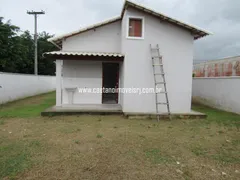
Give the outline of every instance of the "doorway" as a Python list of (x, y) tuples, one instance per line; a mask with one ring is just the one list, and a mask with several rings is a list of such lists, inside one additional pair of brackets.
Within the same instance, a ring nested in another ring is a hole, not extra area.
[(119, 64), (117, 63), (103, 63), (102, 66), (102, 78), (103, 82), (102, 83), (103, 87), (102, 98), (102, 103), (105, 104), (118, 104), (118, 93), (117, 89), (119, 84)]

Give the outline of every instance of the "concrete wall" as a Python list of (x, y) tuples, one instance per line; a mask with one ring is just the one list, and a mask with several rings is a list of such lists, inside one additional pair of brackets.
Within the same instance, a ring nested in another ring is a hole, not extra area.
[[(185, 113), (190, 112), (191, 104), (192, 82), (193, 45), (193, 37), (189, 32), (165, 22), (161, 22), (159, 19), (136, 10), (129, 8), (125, 13), (122, 22), (122, 52), (125, 56), (123, 67), (124, 77), (123, 87), (127, 87), (154, 88), (154, 81), (150, 50), (150, 44), (154, 45), (159, 44), (162, 57), (163, 55), (163, 59), (170, 104), (170, 109), (172, 112)], [(147, 113), (156, 112), (155, 107), (155, 94), (144, 94), (140, 95), (136, 94), (123, 94), (123, 112), (145, 112)], [(143, 40), (128, 39), (126, 38), (127, 20), (128, 16), (142, 16), (145, 20), (145, 30), (144, 34), (145, 36)], [(159, 106), (160, 112), (166, 112), (166, 106)], [(162, 101), (165, 101), (164, 95), (161, 96)]]
[(234, 56), (236, 57), (232, 57), (216, 60), (214, 60), (208, 61), (194, 65), (194, 69), (193, 72), (195, 75), (195, 77), (214, 77), (233, 76), (240, 76), (240, 56)]
[(50, 91), (54, 91), (56, 88), (56, 77), (52, 76), (39, 76), (23, 74), (2, 73), (0, 71), (0, 104), (8, 102), (26, 97), (35, 95), (48, 92)]
[(203, 103), (214, 107), (228, 111), (233, 112), (240, 114), (240, 77), (220, 77), (222, 78), (216, 77), (217, 78), (212, 77), (214, 78), (194, 78), (193, 81), (193, 93), (192, 93), (194, 101)]
[[(68, 92), (67, 92), (65, 88), (73, 87), (80, 88), (102, 88), (102, 62), (100, 61), (86, 61), (68, 60), (64, 60), (63, 63), (63, 67), (62, 94), (62, 104), (69, 104)], [(101, 104), (102, 102), (102, 94), (98, 93), (79, 93), (77, 89), (73, 96), (73, 104)]]
[(63, 45), (62, 50), (65, 51), (77, 51), (96, 52), (120, 52), (121, 48), (121, 42), (120, 44), (121, 36), (121, 30), (120, 25), (121, 27), (121, 21), (118, 21), (113, 23), (94, 29), (96, 30), (92, 30), (70, 37), (63, 41)]

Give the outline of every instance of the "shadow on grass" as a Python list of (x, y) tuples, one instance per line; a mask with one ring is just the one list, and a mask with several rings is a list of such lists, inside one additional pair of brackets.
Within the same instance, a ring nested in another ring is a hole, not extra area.
[(33, 117), (39, 116), (42, 111), (49, 107), (54, 105), (55, 103), (55, 92), (50, 92), (52, 93), (48, 93), (30, 97), (23, 99), (11, 102), (6, 104), (0, 105), (0, 117), (18, 117), (22, 118)]

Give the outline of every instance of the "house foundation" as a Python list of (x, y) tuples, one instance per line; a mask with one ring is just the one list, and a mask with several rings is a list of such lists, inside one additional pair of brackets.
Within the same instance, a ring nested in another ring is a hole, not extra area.
[[(156, 119), (156, 114), (144, 113), (124, 113), (120, 104), (85, 104), (80, 105), (67, 105), (59, 107), (58, 106), (54, 106), (50, 108), (47, 109), (41, 113), (42, 116), (46, 116), (51, 117), (51, 116), (70, 115), (122, 115), (129, 119)], [(189, 113), (172, 113), (171, 116), (172, 119), (203, 119), (207, 118), (207, 115), (196, 111), (192, 111)], [(164, 113), (159, 115), (161, 120), (162, 119), (169, 119), (169, 115)]]

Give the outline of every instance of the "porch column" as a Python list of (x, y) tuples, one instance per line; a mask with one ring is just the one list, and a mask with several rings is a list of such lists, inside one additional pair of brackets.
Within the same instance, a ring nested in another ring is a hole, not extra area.
[(56, 60), (56, 106), (61, 106), (62, 104), (62, 67), (63, 61), (61, 60)]

